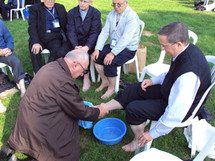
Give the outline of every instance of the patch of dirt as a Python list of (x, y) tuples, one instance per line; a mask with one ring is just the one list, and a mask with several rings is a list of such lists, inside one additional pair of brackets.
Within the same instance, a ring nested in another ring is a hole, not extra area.
[(147, 36), (147, 37), (154, 36), (154, 34), (150, 31), (144, 30), (142, 35)]
[(143, 43), (154, 46), (156, 46), (158, 45), (152, 42), (147, 41)]

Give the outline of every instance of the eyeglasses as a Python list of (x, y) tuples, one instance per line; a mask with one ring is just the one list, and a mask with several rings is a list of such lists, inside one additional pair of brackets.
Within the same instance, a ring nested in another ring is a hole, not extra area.
[(163, 49), (167, 49), (171, 46), (172, 46), (177, 43), (171, 43), (173, 44), (165, 45), (161, 45), (162, 50)]
[(88, 69), (84, 69), (84, 68), (79, 62), (78, 64), (82, 67), (83, 71), (83, 74), (87, 74), (88, 73)]
[(116, 7), (116, 5), (119, 9), (124, 3), (112, 3), (111, 6)]

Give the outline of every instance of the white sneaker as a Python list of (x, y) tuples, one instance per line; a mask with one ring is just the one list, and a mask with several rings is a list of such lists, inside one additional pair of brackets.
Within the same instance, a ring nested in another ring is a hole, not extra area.
[(7, 109), (6, 108), (2, 103), (0, 99), (0, 113), (4, 113)]

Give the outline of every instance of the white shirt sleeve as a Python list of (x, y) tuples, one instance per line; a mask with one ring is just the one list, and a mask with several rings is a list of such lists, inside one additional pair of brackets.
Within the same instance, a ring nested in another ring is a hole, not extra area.
[(101, 33), (100, 33), (98, 38), (97, 41), (95, 48), (95, 50), (100, 50), (100, 52), (103, 48), (105, 43), (109, 36), (110, 32), (110, 21), (111, 13), (109, 13), (109, 15), (107, 17), (104, 27), (102, 29)]
[(169, 99), (168, 101), (168, 105), (165, 110), (164, 114), (160, 117), (155, 127), (150, 130), (150, 136), (154, 139), (162, 135), (166, 135), (167, 134), (181, 123), (184, 118), (189, 110), (194, 100), (200, 85), (200, 82), (199, 77), (192, 72), (189, 72), (184, 74), (177, 78), (170, 91)]

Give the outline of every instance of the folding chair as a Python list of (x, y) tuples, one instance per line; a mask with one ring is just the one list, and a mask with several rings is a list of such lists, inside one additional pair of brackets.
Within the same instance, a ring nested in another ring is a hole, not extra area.
[(21, 0), (22, 3), (20, 8), (20, 0), (17, 0), (17, 8), (13, 9), (10, 10), (10, 21), (12, 21), (13, 15), (13, 11), (16, 12), (17, 19), (19, 19), (19, 14), (18, 12), (19, 10), (22, 16), (23, 20), (25, 20), (24, 14), (23, 11), (25, 8), (25, 0)]

